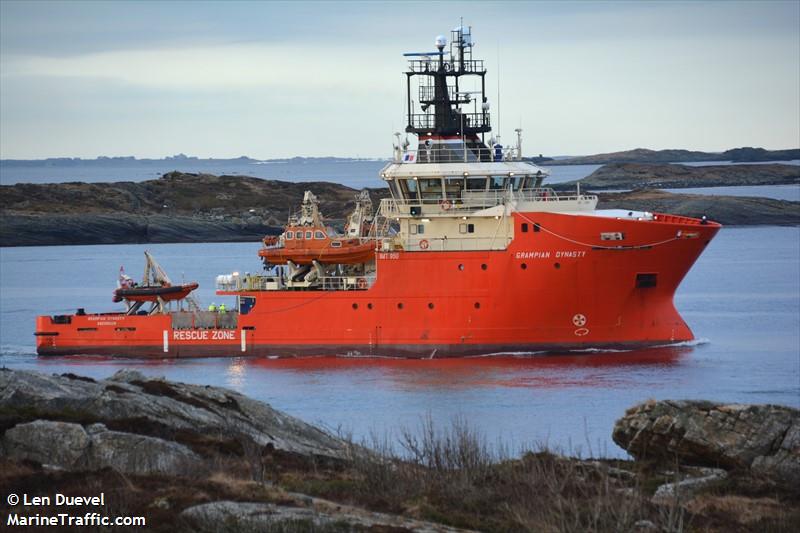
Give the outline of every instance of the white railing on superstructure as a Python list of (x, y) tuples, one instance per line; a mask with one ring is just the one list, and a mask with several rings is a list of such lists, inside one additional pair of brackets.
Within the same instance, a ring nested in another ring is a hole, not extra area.
[(376, 274), (365, 275), (339, 276), (328, 276), (318, 277), (311, 281), (291, 281), (279, 276), (261, 275), (253, 274), (242, 276), (219, 276), (216, 285), (218, 291), (238, 292), (280, 290), (296, 288), (309, 288), (325, 290), (368, 290), (375, 282)]
[(400, 163), (412, 161), (418, 163), (460, 163), (483, 162), (518, 161), (523, 160), (516, 147), (511, 146), (495, 148), (481, 147), (467, 147), (463, 144), (439, 145), (434, 145), (429, 148), (407, 149), (395, 156), (395, 162)]
[(444, 214), (449, 214), (488, 208), (500, 205), (505, 205), (515, 201), (520, 202), (540, 202), (549, 204), (558, 203), (572, 203), (580, 201), (596, 201), (598, 196), (581, 194), (559, 195), (551, 188), (533, 188), (514, 191), (504, 190), (474, 191), (463, 190), (459, 196), (444, 198), (439, 197), (404, 199), (382, 199), (381, 204), (381, 215), (390, 217), (409, 213), (411, 207), (430, 207), (439, 206)]

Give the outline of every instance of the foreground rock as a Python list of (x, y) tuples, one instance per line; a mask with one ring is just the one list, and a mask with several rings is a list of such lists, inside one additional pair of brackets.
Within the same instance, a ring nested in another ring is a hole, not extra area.
[[(419, 448), (415, 459), (400, 458), (384, 447), (371, 451), (339, 439), (260, 403), (223, 388), (180, 384), (124, 370), (102, 381), (69, 374), (58, 376), (0, 369), (0, 493), (37, 496), (106, 494), (105, 506), (95, 510), (105, 516), (146, 516), (148, 531), (171, 533), (178, 531), (320, 531), (445, 532), (469, 530), (492, 531), (676, 531), (676, 523), (691, 523), (694, 529), (713, 532), (748, 530), (800, 531), (800, 487), (742, 469), (723, 471), (676, 463), (668, 435), (680, 434), (684, 444), (699, 431), (694, 417), (701, 402), (675, 402), (655, 414), (641, 406), (629, 412), (620, 434), (630, 436), (631, 450), (646, 442), (647, 451), (660, 450), (658, 457), (672, 457), (667, 466), (614, 460), (585, 460), (556, 455), (546, 450), (528, 451), (516, 459), (495, 457), (480, 434), (456, 422), (450, 430), (430, 427), (430, 443)], [(724, 462), (699, 450), (724, 447), (727, 465), (747, 464), (752, 470), (792, 480), (792, 458), (796, 456), (796, 411), (773, 406), (721, 407), (706, 403), (707, 417), (722, 427), (691, 447), (690, 462)], [(8, 512), (18, 521), (64, 510), (19, 505)], [(772, 437), (772, 444), (752, 445), (760, 433)], [(787, 412), (791, 422), (782, 439), (779, 434)], [(672, 432), (683, 422), (691, 430)]]
[(653, 459), (705, 466), (717, 466), (729, 469), (749, 469), (756, 473), (774, 477), (791, 483), (800, 484), (800, 410), (776, 405), (726, 405), (703, 401), (666, 401), (648, 401), (630, 409), (616, 422), (612, 436), (614, 441), (638, 459)]
[[(235, 392), (221, 388), (178, 383), (146, 377), (136, 371), (120, 371), (109, 379), (97, 381), (87, 378), (68, 375), (61, 376), (0, 369), (0, 409), (5, 416), (7, 446), (16, 454), (25, 441), (34, 449), (48, 444), (40, 440), (47, 434), (36, 423), (13, 427), (14, 421), (31, 422), (37, 420), (63, 421), (67, 419), (73, 423), (48, 427), (60, 435), (69, 436), (69, 443), (62, 451), (69, 460), (62, 461), (61, 466), (68, 467), (71, 460), (76, 466), (85, 464), (83, 447), (89, 447), (85, 440), (117, 450), (114, 455), (132, 445), (133, 441), (124, 444), (125, 435), (142, 435), (155, 438), (182, 441), (200, 451), (226, 446), (238, 449), (268, 449), (295, 454), (340, 459), (345, 457), (346, 443), (312, 426)], [(101, 423), (113, 431), (102, 431), (96, 423)], [(149, 442), (152, 450), (156, 442), (139, 439), (141, 443)], [(86, 428), (87, 437), (80, 436), (82, 428)]]
[(468, 530), (448, 527), (440, 524), (405, 518), (400, 516), (370, 512), (346, 506), (336, 505), (316, 499), (310, 499), (308, 507), (289, 507), (266, 503), (219, 501), (188, 508), (181, 513), (181, 517), (197, 532), (217, 532), (222, 530), (241, 531), (269, 531), (273, 528), (282, 524), (293, 524), (297, 531), (308, 531), (323, 530), (327, 527), (337, 531), (336, 526), (346, 523), (349, 530), (392, 531), (413, 531), (419, 533), (451, 533)]
[(68, 470), (96, 470), (104, 468), (111, 468), (118, 472), (129, 474), (159, 474), (179, 476), (203, 468), (204, 464), (201, 458), (184, 445), (158, 438), (109, 430), (102, 424), (92, 424), (85, 429), (79, 424), (38, 420), (34, 422), (19, 424), (6, 431), (0, 443), (8, 459), (33, 461), (52, 467)]

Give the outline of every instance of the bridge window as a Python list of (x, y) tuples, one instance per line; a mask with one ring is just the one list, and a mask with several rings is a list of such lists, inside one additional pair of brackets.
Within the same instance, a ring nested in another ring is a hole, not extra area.
[(424, 224), (410, 224), (409, 229), (410, 227), (410, 234), (414, 235), (415, 234), (424, 234)]
[(472, 223), (463, 223), (459, 225), (459, 227), (460, 233), (464, 234), (465, 233), (474, 233), (475, 229), (474, 224)]
[(520, 176), (516, 177), (513, 177), (509, 178), (509, 181), (512, 185), (514, 190), (519, 190), (521, 187), (524, 181), (524, 177)]
[(314, 237), (316, 238), (314, 239), (325, 239), (325, 234), (321, 231), (315, 231)]
[(472, 191), (485, 191), (487, 186), (487, 177), (478, 177), (476, 178), (467, 178), (466, 182), (466, 186), (467, 190)]
[(292, 231), (287, 231), (285, 235), (286, 240), (290, 240), (294, 238), (294, 232)]
[(433, 199), (438, 200), (442, 198), (442, 182), (440, 178), (433, 178), (431, 179), (422, 179), (418, 180), (421, 196), (423, 200), (428, 199)]
[(410, 199), (414, 200), (417, 199), (417, 181), (412, 179), (400, 179), (396, 181), (398, 186), (400, 196), (405, 199)]
[(445, 193), (447, 198), (454, 199), (461, 199), (461, 193), (464, 188), (464, 179), (462, 178), (449, 177), (445, 179)]
[(296, 234), (296, 239), (301, 240), (303, 239), (303, 232), (301, 231), (297, 231)]
[(505, 188), (506, 182), (506, 178), (502, 176), (494, 176), (490, 178), (489, 188), (492, 190), (501, 190)]
[(312, 231), (306, 231), (305, 234), (305, 239), (312, 239)]

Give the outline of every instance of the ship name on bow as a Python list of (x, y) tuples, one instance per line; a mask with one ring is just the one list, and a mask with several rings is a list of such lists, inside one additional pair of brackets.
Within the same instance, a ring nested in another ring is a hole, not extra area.
[(515, 259), (548, 259), (552, 257), (557, 258), (574, 258), (576, 259), (585, 257), (587, 251), (577, 250), (560, 250), (556, 251), (519, 251), (515, 253)]

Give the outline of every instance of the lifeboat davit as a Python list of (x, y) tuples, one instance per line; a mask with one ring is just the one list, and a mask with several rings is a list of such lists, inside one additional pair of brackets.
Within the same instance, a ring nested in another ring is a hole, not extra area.
[(160, 299), (165, 302), (185, 299), (193, 290), (198, 288), (199, 284), (195, 282), (179, 285), (146, 286), (124, 287), (120, 287), (114, 291), (113, 302), (120, 302), (125, 300), (135, 302), (156, 302)]

